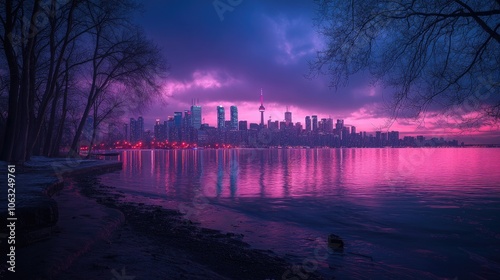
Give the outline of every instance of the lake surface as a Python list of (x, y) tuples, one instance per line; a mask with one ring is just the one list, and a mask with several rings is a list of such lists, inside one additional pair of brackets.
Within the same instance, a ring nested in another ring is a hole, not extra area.
[[(206, 227), (243, 234), (243, 240), (255, 248), (271, 250), (296, 264), (299, 269), (286, 275), (283, 279), (306, 279), (308, 271), (316, 271), (328, 277), (334, 276), (338, 279), (500, 279), (500, 149), (486, 148), (374, 148), (370, 149), (240, 149), (218, 150), (142, 150), (124, 151), (121, 157), (124, 170), (101, 176), (101, 184), (113, 186), (129, 195), (127, 199), (181, 210), (189, 219), (199, 222)], [(326, 240), (331, 232), (345, 239), (345, 248), (342, 253), (327, 251)]]

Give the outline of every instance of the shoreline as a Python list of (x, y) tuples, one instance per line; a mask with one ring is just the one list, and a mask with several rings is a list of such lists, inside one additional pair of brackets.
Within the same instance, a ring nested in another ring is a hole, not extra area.
[[(74, 176), (90, 173), (98, 173), (114, 171), (122, 168), (122, 162), (115, 161), (87, 160), (68, 158), (56, 158), (35, 157), (22, 165), (16, 165), (12, 173), (16, 183), (11, 187), (16, 200), (12, 200), (12, 208), (7, 209), (4, 203), (0, 209), (0, 216), (5, 217), (9, 213), (13, 218), (15, 225), (11, 230), (9, 240), (4, 239), (6, 235), (3, 228), (0, 243), (2, 265), (0, 265), (0, 278), (14, 279), (51, 279), (53, 274), (70, 266), (75, 259), (89, 249), (95, 240), (105, 237), (106, 232), (112, 232), (113, 228), (123, 222), (123, 215), (115, 210), (105, 208), (78, 198), (68, 184), (68, 180)], [(93, 229), (93, 232), (80, 230), (78, 220), (71, 220), (82, 215), (98, 217), (95, 222), (88, 218), (85, 225)], [(0, 162), (0, 166), (4, 167), (0, 173), (6, 177), (7, 162)], [(7, 188), (2, 188), (0, 193), (7, 198)], [(10, 263), (6, 262), (6, 257), (9, 250), (13, 256), (9, 257)]]
[[(18, 246), (16, 253), (16, 273), (8, 272), (3, 264), (0, 268), (0, 277), (11, 279), (113, 279), (127, 275), (143, 279), (294, 279), (300, 276), (307, 276), (307, 279), (323, 279), (320, 275), (301, 271), (300, 267), (294, 266), (270, 250), (252, 249), (249, 244), (242, 241), (242, 235), (204, 228), (186, 218), (179, 211), (142, 203), (135, 203), (120, 201), (120, 191), (115, 188), (103, 186), (98, 181), (97, 175), (116, 170), (123, 163), (97, 160), (81, 160), (77, 166), (65, 164), (66, 159), (55, 159), (37, 158), (30, 166), (18, 172), (24, 183), (19, 185), (21, 198), (24, 192), (36, 192), (37, 196), (22, 197), (24, 200), (36, 203), (42, 207), (46, 204), (45, 200), (51, 201), (56, 212), (56, 222), (40, 229), (45, 233), (41, 238)], [(29, 208), (28, 214), (39, 218), (37, 210)]]
[[(249, 244), (241, 241), (241, 236), (233, 233), (224, 233), (220, 231), (204, 228), (183, 217), (178, 211), (150, 205), (120, 201), (120, 195), (111, 193), (110, 189), (116, 188), (101, 185), (95, 176), (76, 176), (74, 181), (82, 195), (108, 208), (116, 209), (124, 214), (125, 223), (110, 240), (109, 251), (120, 251), (126, 254), (134, 251), (137, 262), (131, 263), (127, 261), (130, 257), (123, 254), (118, 258), (122, 259), (115, 265), (115, 272), (121, 266), (125, 267), (127, 274), (137, 276), (137, 279), (165, 279), (165, 277), (175, 279), (295, 279), (300, 273), (288, 262), (271, 251), (252, 249)], [(88, 256), (83, 258), (81, 263), (76, 263), (77, 270), (90, 267), (96, 258), (105, 258), (105, 251), (90, 252)], [(157, 274), (144, 270), (141, 266), (152, 266), (157, 270)], [(307, 273), (308, 279), (323, 279), (319, 274)], [(141, 252), (141, 243), (146, 243), (151, 249)], [(173, 262), (154, 265), (162, 258)], [(174, 274), (167, 277), (168, 272)], [(161, 252), (151, 253), (158, 250)]]

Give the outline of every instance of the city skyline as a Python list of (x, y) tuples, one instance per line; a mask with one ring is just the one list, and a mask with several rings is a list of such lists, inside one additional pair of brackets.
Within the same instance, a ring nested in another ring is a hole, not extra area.
[[(155, 118), (155, 124), (153, 128), (153, 139), (163, 141), (172, 137), (167, 136), (172, 133), (169, 128), (175, 127), (179, 129), (191, 127), (197, 130), (203, 127), (210, 128), (215, 128), (219, 131), (233, 131), (269, 129), (272, 131), (282, 131), (290, 128), (298, 131), (299, 134), (304, 133), (319, 132), (334, 135), (338, 135), (340, 139), (359, 136), (362, 139), (369, 139), (377, 141), (369, 145), (382, 146), (387, 145), (398, 146), (404, 143), (409, 146), (414, 145), (416, 139), (420, 144), (426, 141), (449, 141), (454, 145), (458, 145), (459, 141), (455, 139), (448, 138), (438, 135), (431, 135), (430, 139), (421, 134), (408, 134), (393, 130), (382, 130), (366, 131), (358, 130), (354, 124), (345, 124), (343, 119), (337, 119), (335, 123), (332, 117), (318, 119), (318, 115), (309, 115), (304, 118), (304, 122), (300, 121), (293, 122), (292, 117), (292, 113), (287, 106), (281, 121), (269, 118), (267, 122), (262, 123), (265, 117), (264, 115), (265, 109), (263, 99), (263, 92), (261, 88), (260, 97), (260, 106), (258, 110), (260, 117), (260, 122), (252, 122), (248, 120), (239, 120), (238, 113), (238, 108), (235, 104), (230, 106), (229, 116), (229, 120), (226, 120), (225, 107), (221, 105), (217, 105), (215, 114), (217, 119), (216, 125), (212, 126), (208, 123), (200, 121), (205, 119), (202, 114), (202, 106), (197, 104), (193, 99), (192, 103), (191, 110), (184, 110), (184, 119), (181, 112), (174, 112), (173, 116), (167, 116), (162, 126), (159, 118)], [(136, 142), (145, 135), (144, 122), (143, 117), (139, 116), (137, 120), (130, 118), (130, 136), (124, 136), (132, 142)], [(191, 135), (187, 141), (197, 142), (198, 138)], [(178, 137), (182, 138), (179, 130), (174, 137)], [(126, 128), (124, 135), (127, 135)], [(192, 113), (194, 109), (197, 113)], [(404, 138), (399, 138), (401, 134)]]
[[(282, 119), (272, 119), (271, 115), (268, 119), (264, 114), (266, 109), (263, 105), (263, 90), (261, 89), (259, 97), (260, 106), (258, 110), (254, 110), (254, 117), (249, 119), (240, 118), (238, 112), (238, 106), (234, 104), (228, 106), (219, 105), (216, 106), (213, 114), (210, 114), (210, 110), (205, 110), (210, 115), (215, 116), (216, 123), (205, 122), (206, 116), (202, 116), (202, 105), (197, 104), (199, 101), (192, 100), (191, 110), (181, 110), (186, 114), (190, 113), (190, 122), (194, 128), (198, 129), (203, 125), (207, 125), (218, 129), (231, 130), (241, 130), (242, 122), (246, 123), (246, 128), (249, 129), (251, 124), (261, 125), (262, 116), (264, 119), (264, 128), (270, 128), (269, 123), (278, 123), (278, 129), (282, 122), (294, 126), (299, 123), (304, 131), (315, 131), (319, 129), (320, 124), (324, 126), (331, 127), (332, 130), (325, 130), (330, 133), (334, 129), (340, 129), (343, 127), (350, 127), (354, 128), (354, 134), (357, 131), (363, 132), (373, 136), (379, 133), (388, 133), (392, 131), (397, 131), (400, 135), (413, 137), (422, 136), (430, 138), (455, 139), (459, 139), (459, 142), (464, 142), (464, 138), (450, 136), (430, 133), (423, 131), (405, 132), (389, 128), (385, 129), (364, 130), (353, 123), (344, 123), (345, 119), (339, 118), (333, 118), (330, 114), (327, 118), (313, 114), (307, 115), (301, 120), (297, 120), (293, 123), (292, 112), (288, 106), (286, 106)], [(173, 120), (180, 127), (182, 119), (182, 112), (171, 112), (174, 114), (165, 116), (165, 123), (169, 120)], [(143, 131), (155, 131), (155, 126), (161, 118), (156, 117), (150, 129), (148, 125), (144, 126), (144, 119), (141, 115), (137, 120), (141, 120)], [(226, 119), (225, 107), (229, 107), (230, 111)], [(467, 144), (496, 144), (494, 143), (477, 143), (473, 141)], [(194, 109), (197, 113), (192, 113)], [(338, 122), (333, 123), (334, 119)]]
[(196, 130), (191, 111), (185, 110), (183, 117), (181, 112), (175, 112), (175, 117), (169, 116), (167, 121), (161, 123), (160, 119), (156, 119), (153, 132), (143, 130), (142, 117), (137, 120), (130, 118), (130, 135), (127, 135), (127, 125), (121, 133), (115, 130), (108, 133), (106, 142), (101, 145), (110, 145), (116, 148), (182, 148), (205, 147), (211, 148), (244, 147), (322, 147), (338, 148), (342, 147), (353, 148), (400, 147), (462, 147), (467, 144), (458, 140), (434, 137), (428, 138), (422, 135), (400, 137), (399, 131), (376, 131), (372, 133), (364, 131), (358, 131), (354, 125), (345, 125), (343, 119), (337, 119), (335, 125), (332, 118), (323, 118), (319, 121), (315, 114), (312, 119), (306, 116), (306, 124), (305, 128), (300, 122), (293, 123), (289, 121), (292, 113), (287, 110), (285, 114), (287, 120), (279, 122), (268, 121), (267, 125), (252, 123), (248, 124), (246, 120), (237, 121), (237, 107), (233, 105), (231, 109), (231, 120), (225, 121), (224, 107), (218, 106), (216, 111), (218, 119), (217, 128), (204, 124)]

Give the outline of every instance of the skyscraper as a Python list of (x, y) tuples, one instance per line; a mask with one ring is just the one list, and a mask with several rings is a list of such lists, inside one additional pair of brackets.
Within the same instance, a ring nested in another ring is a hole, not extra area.
[(166, 126), (166, 138), (170, 141), (173, 139), (172, 134), (174, 134), (175, 122), (174, 118), (173, 116), (169, 116), (167, 117)]
[(337, 119), (336, 125), (336, 129), (339, 134), (342, 130), (344, 126), (344, 120), (340, 119)]
[(128, 126), (127, 124), (123, 124), (124, 134), (124, 135), (123, 139), (125, 140), (129, 140)]
[(224, 107), (222, 105), (218, 105), (220, 106), (217, 106), (217, 128), (219, 129), (223, 129), (225, 126), (225, 114)]
[(155, 130), (155, 137), (159, 137), (156, 135), (159, 133), (160, 129), (160, 119), (156, 119), (154, 128)]
[(313, 131), (317, 131), (318, 129), (318, 119), (317, 115), (312, 115), (312, 129)]
[(285, 119), (286, 125), (290, 125), (291, 122), (292, 124), (292, 114), (293, 113), (289, 112), (288, 107), (289, 106), (287, 106), (285, 114)]
[(172, 116), (168, 116), (167, 119), (167, 125), (170, 129), (170, 127), (174, 127), (174, 122), (175, 124), (174, 117)]
[(279, 121), (279, 128), (280, 130), (284, 130), (288, 127), (287, 126), (285, 121), (281, 121), (280, 123)]
[(268, 121), (268, 128), (271, 130), (275, 131), (279, 130), (279, 121), (277, 121), (277, 120), (273, 122), (270, 118)]
[(326, 118), (322, 118), (319, 122), (318, 125), (318, 129), (321, 131), (326, 132), (326, 126), (327, 120)]
[(333, 130), (333, 120), (330, 116), (328, 119), (325, 119), (324, 128), (325, 132), (331, 133)]
[(311, 131), (311, 118), (310, 116), (306, 116), (305, 119), (305, 130), (307, 131)]
[(162, 126), (161, 124), (161, 134), (163, 138), (164, 139), (160, 139), (163, 141), (168, 139), (168, 121), (164, 121), (163, 124)]
[(162, 140), (163, 137), (162, 132), (162, 127), (160, 123), (160, 119), (156, 119), (154, 127), (154, 136), (157, 141)]
[(134, 118), (130, 118), (130, 125), (129, 123), (130, 131), (130, 136), (129, 141), (132, 142), (132, 143), (137, 141), (137, 123), (135, 119)]
[(196, 105), (192, 105), (194, 106), (191, 106), (191, 126), (196, 129), (200, 129), (202, 122), (202, 110), (201, 106)]
[(238, 111), (236, 106), (231, 106), (230, 109), (230, 125), (231, 123), (230, 129), (233, 130), (238, 130)]
[(248, 126), (247, 121), (239, 121), (239, 130), (248, 130)]
[(388, 138), (389, 144), (394, 147), (395, 146), (399, 146), (399, 132), (397, 131), (391, 131), (390, 133), (389, 131)]
[(182, 112), (174, 112), (174, 126), (178, 128), (181, 128), (182, 124)]
[(130, 142), (134, 143), (138, 141), (143, 140), (144, 132), (144, 121), (142, 117), (139, 117), (136, 121), (134, 118), (130, 118)]
[(191, 127), (192, 121), (192, 114), (190, 110), (185, 110), (184, 112), (184, 116), (183, 125), (184, 129)]
[(348, 145), (350, 136), (350, 128), (348, 127), (344, 127), (343, 125), (341, 132), (341, 137), (342, 145)]
[(138, 140), (143, 140), (144, 136), (144, 120), (142, 116), (140, 116), (139, 118), (138, 116), (137, 124)]
[(261, 119), (260, 126), (263, 127), (264, 127), (264, 115), (265, 107), (263, 105), (263, 93), (261, 88), (261, 93), (260, 98), (261, 104), (259, 108), (259, 112), (261, 113)]

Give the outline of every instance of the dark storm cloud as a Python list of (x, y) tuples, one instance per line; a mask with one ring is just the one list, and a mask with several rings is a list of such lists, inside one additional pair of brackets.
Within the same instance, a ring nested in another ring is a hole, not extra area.
[[(180, 86), (172, 88), (170, 103), (174, 108), (177, 102), (189, 104), (191, 99), (199, 99), (201, 103), (221, 101), (238, 102), (257, 102), (260, 88), (264, 88), (265, 102), (299, 107), (305, 111), (318, 111), (346, 115), (368, 104), (382, 101), (381, 89), (371, 90), (367, 79), (363, 74), (352, 77), (347, 87), (341, 88), (336, 92), (328, 87), (329, 78), (325, 76), (310, 80), (303, 77), (309, 72), (307, 60), (312, 60), (315, 54), (321, 47), (322, 40), (316, 33), (313, 24), (315, 6), (314, 1), (243, 1), (231, 11), (225, 11), (222, 22), (212, 1), (149, 1), (144, 4), (145, 12), (140, 18), (140, 23), (145, 27), (146, 31), (162, 48), (171, 65), (171, 75), (169, 81)], [(215, 79), (219, 83), (209, 83), (210, 79)], [(204, 83), (196, 82), (195, 76)]]

